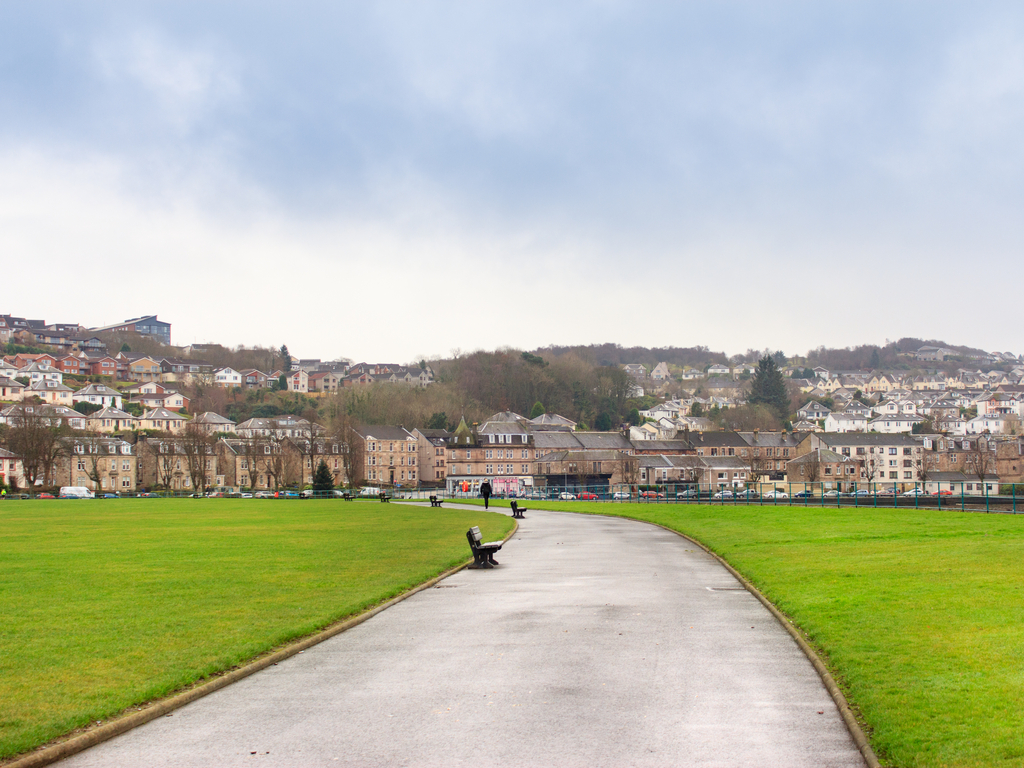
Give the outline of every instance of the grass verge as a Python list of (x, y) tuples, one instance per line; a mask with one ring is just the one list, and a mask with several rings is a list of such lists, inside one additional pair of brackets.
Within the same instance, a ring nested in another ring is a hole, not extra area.
[(929, 510), (852, 508), (531, 502), (530, 507), (623, 516), (657, 523), (691, 536), (728, 561), (798, 625), (826, 663), (863, 722), (875, 752), (884, 763), (897, 766), (1019, 766), (1024, 764), (1024, 730), (1019, 726), (1024, 693), (1024, 517)]
[(189, 499), (140, 499), (134, 500), (6, 502), (0, 505), (0, 743), (0, 759), (19, 754), (87, 724), (186, 687), (399, 594), (468, 559), (465, 529), (478, 524), (487, 539), (500, 539), (513, 527), (511, 518), (470, 510), (428, 508), (370, 502)]

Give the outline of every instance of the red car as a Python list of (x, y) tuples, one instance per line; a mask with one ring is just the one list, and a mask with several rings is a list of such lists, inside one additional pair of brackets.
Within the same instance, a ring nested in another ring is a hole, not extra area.
[(640, 498), (651, 499), (662, 499), (666, 498), (664, 492), (646, 491), (641, 491), (639, 495)]
[(594, 493), (584, 491), (578, 494), (577, 497), (580, 500), (598, 500), (599, 497)]
[(51, 494), (47, 493), (43, 492), (45, 493), (40, 493), (37, 498), (46, 499), (51, 499), (56, 498)]
[(950, 490), (941, 490), (937, 492), (933, 492), (929, 495), (935, 496), (939, 495), (944, 496), (952, 496), (953, 492)]

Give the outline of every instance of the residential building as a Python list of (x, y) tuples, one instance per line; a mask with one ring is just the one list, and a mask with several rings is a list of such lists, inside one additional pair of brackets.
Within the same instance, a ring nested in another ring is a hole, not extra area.
[(138, 425), (139, 429), (148, 430), (166, 431), (175, 434), (183, 431), (188, 420), (179, 414), (162, 407), (146, 411), (140, 419)]
[(356, 428), (353, 437), (360, 444), (354, 447), (354, 460), (362, 465), (353, 468), (354, 480), (377, 486), (415, 487), (419, 485), (418, 457), (419, 449), (417, 436), (400, 426), (377, 425)]
[(86, 417), (87, 430), (105, 433), (117, 433), (137, 429), (139, 422), (138, 418), (113, 406), (107, 406)]
[(157, 319), (157, 315), (129, 319), (121, 323), (90, 329), (92, 333), (109, 332), (132, 332), (151, 337), (169, 346), (171, 342), (171, 324)]
[(58, 460), (55, 485), (80, 486), (85, 487), (97, 493), (134, 493), (136, 488), (137, 463), (132, 444), (119, 438), (111, 437), (73, 437), (66, 440), (66, 449)]
[(85, 402), (103, 407), (111, 406), (118, 409), (123, 408), (123, 398), (120, 392), (102, 384), (90, 384), (85, 387), (73, 393), (72, 400), (74, 403)]
[(413, 434), (417, 437), (418, 453), (418, 471), (421, 486), (435, 486), (444, 487), (447, 476), (447, 451), (451, 433), (444, 429), (414, 429)]

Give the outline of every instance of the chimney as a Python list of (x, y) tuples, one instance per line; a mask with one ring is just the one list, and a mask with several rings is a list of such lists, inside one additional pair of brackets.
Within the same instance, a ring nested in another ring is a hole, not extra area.
[(753, 432), (753, 442), (756, 443), (758, 438), (759, 433), (759, 429), (754, 429)]

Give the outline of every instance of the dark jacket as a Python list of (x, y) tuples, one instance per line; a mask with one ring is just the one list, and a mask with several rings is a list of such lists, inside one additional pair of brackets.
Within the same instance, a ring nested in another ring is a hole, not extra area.
[(490, 482), (485, 480), (480, 487), (480, 496), (490, 496), (492, 493)]

